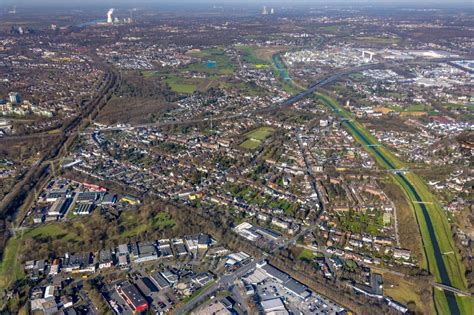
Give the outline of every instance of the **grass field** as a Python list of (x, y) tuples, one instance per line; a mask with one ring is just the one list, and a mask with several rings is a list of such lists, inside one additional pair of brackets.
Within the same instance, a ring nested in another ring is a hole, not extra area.
[(121, 225), (120, 225), (124, 232), (120, 235), (123, 237), (130, 237), (141, 234), (145, 232), (150, 229), (156, 230), (160, 230), (173, 227), (176, 223), (167, 213), (161, 212), (156, 215), (153, 219), (146, 224), (139, 223), (137, 216), (138, 214), (132, 211), (127, 211), (122, 214), (121, 219)]
[(446, 103), (442, 104), (442, 106), (447, 109), (465, 109), (474, 110), (474, 105), (451, 103)]
[(390, 108), (395, 111), (398, 112), (427, 112), (431, 110), (431, 107), (421, 104), (413, 104), (411, 105), (406, 107), (396, 106), (391, 106)]
[(384, 294), (392, 298), (397, 301), (406, 305), (412, 302), (416, 304), (416, 309), (423, 314), (435, 314), (434, 307), (432, 301), (424, 303), (420, 297), (422, 288), (416, 283), (405, 279), (402, 277), (398, 276), (375, 269), (373, 270), (382, 274), (383, 274), (384, 288)]
[(272, 63), (272, 58), (274, 54), (287, 50), (289, 47), (276, 46), (272, 47), (262, 47), (254, 46), (242, 45), (237, 47), (243, 54), (243, 61), (251, 64), (260, 65), (270, 66)]
[(196, 82), (196, 80), (177, 77), (177, 76), (166, 77), (165, 81), (172, 91), (179, 93), (190, 94), (194, 93), (196, 91), (198, 82)]
[(4, 250), (2, 258), (2, 262), (0, 266), (0, 290), (6, 289), (17, 279), (21, 279), (24, 277), (24, 273), (21, 267), (20, 261), (17, 258), (20, 248), (21, 240), (18, 238), (11, 237), (8, 241)]
[(7, 288), (11, 283), (17, 279), (21, 279), (25, 276), (18, 257), (21, 252), (22, 239), (42, 237), (48, 237), (60, 238), (65, 241), (78, 239), (78, 236), (74, 232), (66, 230), (57, 224), (47, 224), (36, 228), (31, 229), (23, 233), (23, 235), (20, 234), (15, 237), (11, 237), (8, 241), (4, 251), (0, 268), (0, 288)]
[(245, 149), (253, 150), (257, 148), (258, 148), (261, 143), (261, 141), (253, 139), (248, 139), (246, 140), (240, 144), (240, 148), (241, 147)]
[(262, 142), (264, 140), (270, 136), (274, 131), (274, 129), (270, 127), (261, 127), (248, 132), (244, 135), (246, 138), (246, 140), (240, 144), (240, 147), (252, 150), (257, 148)]
[(262, 141), (269, 137), (274, 131), (274, 129), (270, 127), (260, 127), (245, 134), (245, 135), (247, 138), (251, 138)]
[(306, 248), (304, 248), (300, 253), (298, 256), (298, 258), (299, 260), (312, 261), (316, 256), (314, 252)]
[(377, 37), (368, 36), (364, 37), (357, 37), (356, 40), (360, 42), (363, 42), (375, 44), (383, 44), (387, 45), (391, 44), (395, 44), (399, 42), (399, 39), (390, 37)]
[(142, 71), (141, 74), (142, 74), (144, 78), (148, 78), (159, 77), (163, 75), (164, 74), (162, 74), (157, 71)]
[(268, 65), (267, 61), (262, 58), (257, 57), (255, 52), (256, 52), (257, 47), (247, 46), (239, 46), (237, 47), (243, 54), (243, 61), (251, 64), (260, 65)]
[[(192, 56), (200, 59), (200, 62), (193, 63), (185, 67), (184, 69), (190, 71), (202, 72), (212, 74), (216, 74), (229, 75), (235, 72), (235, 66), (229, 57), (225, 53), (224, 49), (214, 48), (209, 49), (205, 49), (191, 53)], [(212, 61), (215, 62), (215, 66), (211, 67), (208, 66), (208, 61)]]

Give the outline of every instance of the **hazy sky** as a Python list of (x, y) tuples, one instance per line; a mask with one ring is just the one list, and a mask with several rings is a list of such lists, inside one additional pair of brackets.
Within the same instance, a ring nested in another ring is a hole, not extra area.
[(423, 4), (423, 5), (436, 4), (440, 5), (459, 4), (463, 4), (474, 7), (474, 0), (331, 0), (333, 1), (327, 0), (1, 0), (0, 4), (21, 6), (28, 5), (41, 6), (39, 5), (52, 4), (66, 6), (86, 4), (108, 5), (113, 4), (127, 4), (131, 5), (138, 4), (167, 4), (192, 3), (215, 4), (251, 4), (255, 5), (274, 4), (288, 5), (293, 4), (316, 4), (320, 3), (327, 4), (335, 3), (340, 4), (352, 4), (356, 3), (377, 4), (389, 4), (393, 5), (397, 4), (401, 4), (405, 5), (410, 4), (418, 5)]

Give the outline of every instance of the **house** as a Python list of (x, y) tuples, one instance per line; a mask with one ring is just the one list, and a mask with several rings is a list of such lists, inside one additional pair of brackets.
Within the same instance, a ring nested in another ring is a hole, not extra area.
[(102, 198), (100, 202), (101, 205), (106, 206), (112, 205), (116, 203), (117, 201), (117, 195), (107, 194), (105, 194)]
[(89, 203), (85, 203), (83, 204), (77, 204), (73, 212), (76, 215), (87, 215), (91, 214), (94, 208), (94, 205)]
[(110, 249), (104, 249), (99, 252), (99, 269), (109, 268), (113, 266), (113, 255)]
[(118, 247), (118, 251), (119, 255), (128, 255), (129, 253), (129, 248), (128, 244), (120, 244)]
[(251, 284), (247, 284), (245, 287), (245, 289), (246, 295), (251, 296), (249, 295), (254, 295), (255, 293), (255, 289), (253, 285)]
[(154, 260), (158, 259), (158, 252), (155, 246), (154, 242), (140, 242), (142, 243), (137, 243), (133, 248), (132, 258), (133, 262), (138, 263), (140, 263)]
[(275, 226), (279, 227), (283, 229), (288, 229), (290, 227), (290, 223), (284, 221), (277, 218), (272, 218), (272, 219), (271, 223)]
[(52, 315), (57, 313), (58, 311), (57, 303), (56, 302), (54, 298), (48, 298), (50, 299), (45, 299), (41, 306), (42, 306), (42, 310), (44, 315)]
[(396, 249), (393, 249), (393, 255), (395, 259), (397, 259), (410, 260), (411, 256), (411, 254), (410, 250), (402, 249), (398, 248), (394, 248)]
[(138, 198), (131, 196), (128, 195), (123, 197), (119, 200), (122, 202), (125, 202), (130, 204), (131, 205), (135, 205), (140, 204), (141, 201)]
[(50, 285), (45, 288), (44, 296), (42, 296), (46, 299), (51, 298), (49, 297), (54, 297), (55, 287), (51, 285)]
[(230, 266), (239, 265), (250, 259), (250, 256), (247, 254), (243, 252), (239, 252), (237, 253), (233, 253), (229, 255), (228, 254), (228, 258), (224, 264)]
[(60, 198), (65, 198), (67, 194), (67, 189), (64, 189), (60, 190), (56, 190), (48, 192), (46, 196), (46, 202), (54, 202)]
[(48, 211), (48, 216), (63, 216), (68, 208), (71, 202), (71, 198), (59, 198), (55, 201), (54, 201), (52, 205)]
[(96, 192), (81, 192), (79, 193), (78, 193), (76, 201), (79, 203), (86, 203), (91, 204), (95, 203), (95, 201), (99, 199), (100, 194)]
[(198, 249), (198, 237), (196, 236), (187, 236), (186, 235), (185, 240), (186, 248), (187, 246), (189, 252), (196, 252)]
[(171, 249), (172, 248), (168, 246), (168, 247), (161, 248), (161, 254), (163, 258), (168, 258), (173, 257), (173, 253)]
[(191, 280), (192, 282), (201, 286), (204, 286), (210, 283), (214, 280), (214, 276), (209, 273), (205, 272), (204, 273), (200, 273), (192, 277)]
[(163, 289), (170, 287), (170, 284), (166, 278), (159, 272), (156, 272), (151, 275), (151, 279), (158, 288), (162, 290)]
[(64, 309), (68, 308), (73, 306), (73, 301), (70, 297), (66, 296), (61, 296), (60, 301), (62, 303), (60, 303)]
[(49, 276), (53, 276), (58, 274), (59, 272), (60, 264), (60, 260), (58, 259), (54, 259), (50, 267)]
[(89, 272), (95, 272), (96, 268), (92, 260), (92, 256), (90, 252), (85, 252), (81, 253), (77, 253), (70, 256), (67, 252), (63, 261), (63, 270), (66, 272), (76, 273)]
[(371, 273), (370, 276), (370, 286), (363, 284), (356, 284), (351, 287), (353, 287), (355, 291), (359, 292), (367, 296), (376, 298), (381, 299), (383, 298), (383, 287), (382, 276), (379, 274), (375, 273)]
[(197, 245), (199, 249), (206, 249), (210, 246), (211, 242), (211, 239), (209, 235), (207, 234), (200, 234), (198, 237), (198, 243)]
[(170, 284), (174, 284), (178, 282), (179, 279), (178, 276), (169, 270), (164, 270), (166, 271), (161, 272), (161, 274)]
[(128, 255), (120, 255), (118, 258), (118, 263), (119, 267), (123, 268), (128, 266), (129, 262)]
[(268, 277), (272, 278), (278, 282), (284, 287), (286, 291), (300, 298), (301, 299), (305, 300), (311, 296), (312, 292), (305, 286), (299, 282), (292, 278), (287, 274), (273, 266), (269, 264), (265, 261), (256, 264), (259, 270)]
[(389, 298), (385, 298), (385, 300), (389, 306), (402, 313), (403, 314), (407, 313), (410, 310), (406, 306), (400, 303)]
[(180, 243), (174, 245), (175, 252), (177, 257), (179, 257), (187, 255), (188, 253), (184, 244)]

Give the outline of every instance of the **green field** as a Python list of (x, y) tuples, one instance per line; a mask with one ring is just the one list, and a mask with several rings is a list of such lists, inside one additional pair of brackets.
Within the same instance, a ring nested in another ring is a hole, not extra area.
[(269, 127), (261, 127), (248, 132), (244, 135), (246, 138), (246, 140), (240, 144), (240, 147), (251, 150), (255, 149), (267, 138), (273, 134), (274, 130), (273, 128)]
[(12, 237), (8, 240), (2, 256), (2, 261), (0, 267), (0, 290), (6, 289), (17, 279), (21, 279), (25, 276), (19, 260), (18, 261), (17, 257), (20, 250), (21, 239)]
[(304, 248), (300, 253), (298, 256), (299, 261), (300, 260), (303, 260), (311, 262), (316, 256), (315, 252), (312, 251), (308, 249)]
[(243, 61), (247, 63), (254, 64), (255, 64), (257, 68), (259, 67), (256, 65), (260, 65), (260, 67), (265, 66), (265, 67), (270, 65), (264, 60), (257, 57), (254, 52), (255, 51), (255, 47), (241, 45), (243, 46), (237, 46), (237, 50), (238, 48), (243, 54)]
[[(235, 66), (228, 56), (226, 55), (224, 50), (219, 48), (211, 48), (209, 49), (204, 49), (198, 52), (193, 52), (191, 55), (200, 59), (200, 62), (193, 63), (184, 67), (184, 70), (200, 72), (211, 74), (215, 74), (228, 75), (233, 74), (235, 70)], [(215, 67), (208, 67), (208, 61), (213, 61), (216, 63)]]
[(395, 44), (399, 42), (399, 40), (398, 38), (386, 37), (379, 37), (371, 36), (367, 36), (365, 37), (357, 37), (356, 40), (362, 42), (377, 44), (383, 44), (387, 45), (391, 44)]
[(169, 86), (171, 90), (178, 93), (191, 94), (195, 92), (197, 88), (197, 85), (200, 83), (199, 80), (193, 79), (189, 79), (176, 76), (170, 76), (165, 79), (166, 84)]
[(144, 233), (150, 229), (155, 230), (162, 230), (166, 228), (170, 228), (175, 226), (176, 222), (166, 213), (160, 212), (151, 220), (147, 224), (143, 224), (139, 223), (138, 216), (136, 212), (131, 211), (127, 211), (122, 214), (121, 219), (121, 224), (120, 226), (123, 231), (120, 237), (130, 237), (138, 235)]
[(144, 78), (148, 78), (159, 77), (163, 75), (164, 74), (157, 72), (159, 71), (154, 71), (149, 70), (145, 71), (142, 71), (141, 74), (142, 74)]
[(50, 237), (59, 238), (66, 241), (78, 239), (78, 235), (71, 231), (67, 231), (58, 224), (46, 224), (39, 227), (28, 230), (22, 234), (20, 233), (15, 237), (10, 238), (7, 243), (2, 257), (2, 261), (0, 267), (0, 288), (7, 288), (10, 284), (17, 279), (21, 279), (25, 276), (18, 257), (21, 252), (21, 248), (22, 240), (27, 238)]
[(432, 107), (421, 104), (413, 104), (411, 105), (406, 107), (396, 106), (390, 106), (389, 108), (397, 112), (427, 112), (431, 110), (431, 108)]
[(449, 103), (446, 103), (442, 104), (442, 106), (447, 109), (451, 109), (455, 110), (457, 109), (474, 110), (474, 105), (469, 104), (465, 104)]
[(269, 137), (269, 136), (273, 134), (274, 130), (273, 128), (269, 127), (260, 127), (245, 134), (246, 137), (262, 141)]
[(248, 139), (246, 140), (240, 144), (240, 148), (241, 147), (245, 149), (253, 150), (257, 148), (258, 148), (261, 143), (261, 141), (254, 139)]

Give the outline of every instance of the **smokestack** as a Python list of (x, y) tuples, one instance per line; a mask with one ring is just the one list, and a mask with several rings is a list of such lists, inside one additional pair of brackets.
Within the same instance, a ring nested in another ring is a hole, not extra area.
[(111, 8), (107, 13), (107, 23), (112, 24), (113, 22), (113, 16), (114, 8)]

